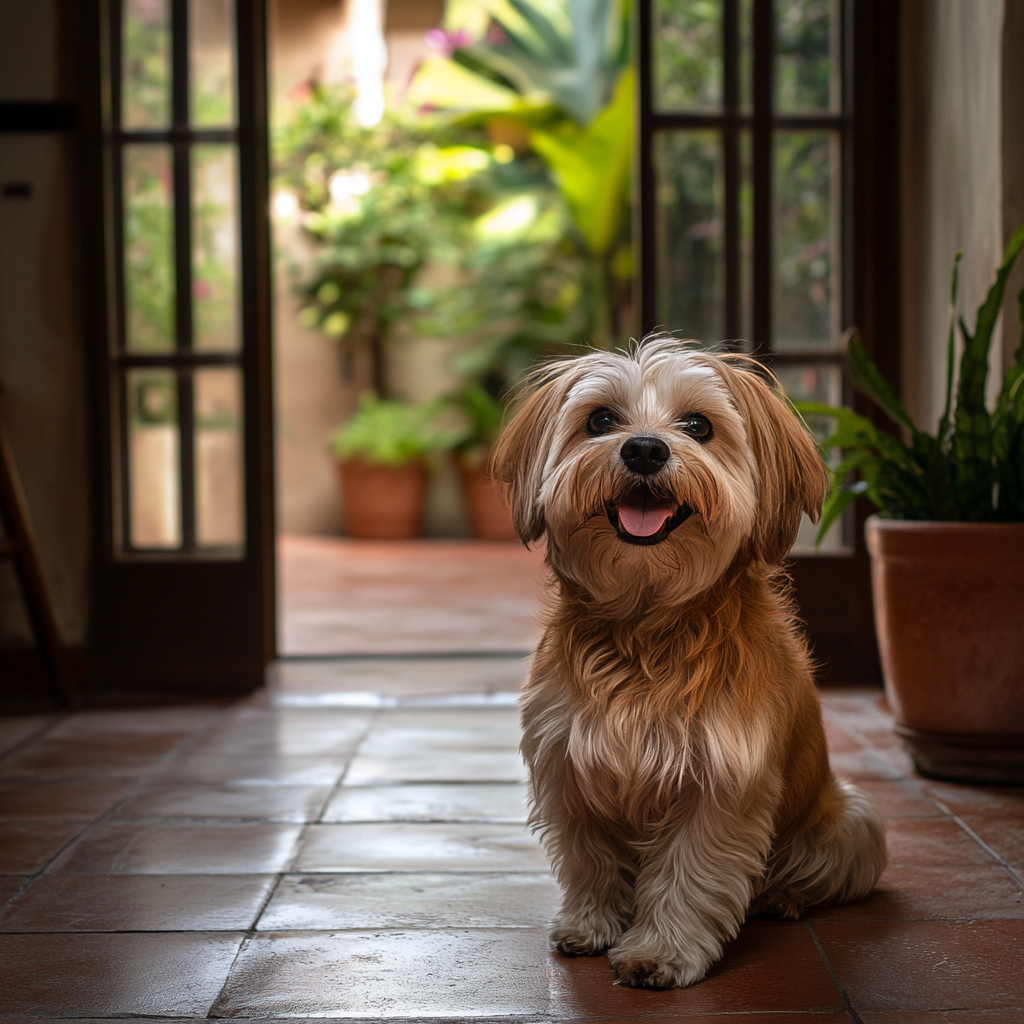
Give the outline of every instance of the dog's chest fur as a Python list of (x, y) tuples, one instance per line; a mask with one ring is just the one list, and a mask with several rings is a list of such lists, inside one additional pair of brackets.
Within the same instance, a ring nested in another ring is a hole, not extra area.
[[(763, 778), (770, 749), (777, 741), (771, 723), (769, 687), (762, 686), (756, 703), (749, 696), (751, 660), (740, 651), (751, 646), (738, 600), (716, 603), (714, 616), (678, 617), (654, 631), (636, 623), (572, 629), (556, 616), (547, 636), (558, 644), (541, 644), (523, 700), (524, 754), (534, 771), (543, 762), (556, 772), (568, 770), (578, 784), (581, 796), (601, 818), (656, 817), (687, 795), (714, 790), (744, 791)], [(773, 641), (758, 637), (762, 659), (780, 641), (777, 633)]]
[(524, 752), (532, 764), (540, 760), (562, 761), (574, 776), (584, 797), (601, 816), (619, 818), (631, 808), (645, 807), (647, 812), (670, 803), (694, 781), (692, 762), (704, 730), (687, 718), (680, 694), (685, 690), (686, 678), (678, 674), (671, 681), (652, 679), (643, 666), (632, 664), (606, 649), (581, 672), (574, 672), (563, 662), (555, 674), (535, 676), (524, 701)]

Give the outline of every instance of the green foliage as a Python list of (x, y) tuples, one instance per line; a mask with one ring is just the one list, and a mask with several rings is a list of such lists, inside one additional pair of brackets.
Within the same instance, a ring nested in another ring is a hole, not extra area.
[(125, 179), (125, 254), (126, 330), (128, 347), (137, 351), (164, 351), (175, 346), (175, 296), (172, 179), (168, 148), (161, 146), (126, 146), (124, 175)]
[(381, 399), (367, 393), (361, 400), (356, 413), (332, 434), (330, 441), (333, 454), (340, 459), (356, 457), (375, 465), (401, 466), (431, 453), (451, 449), (458, 436), (443, 429), (438, 422), (440, 407), (437, 402), (413, 404), (400, 401)]
[(656, 19), (652, 42), (656, 56), (654, 63), (655, 86), (659, 109), (670, 110), (718, 109), (721, 104), (722, 73), (721, 35), (721, 0), (694, 0), (681, 4), (676, 0), (655, 0), (654, 11)]
[[(475, 0), (462, 6), (480, 21), (475, 43), (469, 33), (455, 34), (451, 57), (429, 60), (408, 92), (419, 113), (389, 111), (377, 127), (361, 128), (352, 116), (352, 94), (315, 86), (275, 134), (279, 186), (298, 198), (302, 231), (312, 243), (312, 262), (301, 271), (302, 321), (351, 347), (368, 346), (375, 354), (377, 391), (382, 392), (380, 343), (398, 319), (413, 324), (417, 334), (473, 339), (474, 345), (456, 357), (454, 367), (467, 383), (453, 399), (468, 424), (463, 446), (488, 444), (501, 422), (492, 416), (521, 374), (540, 358), (573, 350), (582, 342), (608, 345), (617, 331), (616, 308), (629, 293), (631, 270), (627, 212), (632, 133), (632, 81), (627, 72), (626, 12), (621, 0)], [(422, 275), (421, 270), (448, 264), (451, 273)]]
[(171, 95), (171, 38), (168, 8), (160, 4), (147, 3), (142, 0), (126, 0), (123, 13), (122, 117), (125, 125), (134, 127), (145, 126), (164, 126), (170, 123)]
[[(847, 335), (847, 355), (855, 387), (873, 400), (903, 430), (903, 438), (893, 437), (851, 410), (810, 402), (794, 403), (800, 414), (831, 417), (837, 425), (824, 446), (843, 450), (841, 462), (833, 471), (833, 487), (823, 510), (818, 542), (846, 507), (863, 494), (888, 518), (949, 521), (1024, 521), (1024, 288), (1019, 295), (1021, 340), (991, 414), (984, 403), (989, 348), (1006, 285), (1015, 260), (1024, 247), (1024, 223), (1011, 238), (995, 280), (978, 312), (973, 335), (961, 318), (959, 324), (963, 345), (954, 408), (953, 381), (957, 269), (954, 265), (951, 320), (947, 344), (947, 387), (945, 405), (934, 436), (918, 429), (873, 363), (855, 331)], [(854, 483), (845, 482), (854, 471), (858, 476)]]
[(490, 16), (492, 26), (483, 40), (456, 48), (454, 59), (458, 64), (495, 82), (527, 101), (521, 112), (532, 111), (535, 120), (553, 107), (581, 125), (589, 124), (609, 102), (621, 72), (628, 59), (628, 5), (618, 0), (477, 0)]
[(592, 266), (572, 238), (569, 215), (564, 203), (552, 189), (535, 189), (512, 194), (470, 225), (474, 243), (468, 247), (462, 267), (466, 275), (465, 285), (434, 297), (430, 313), (419, 321), (421, 328), (433, 334), (474, 338), (476, 344), (456, 356), (452, 366), (459, 374), (486, 387), (494, 398), (502, 398), (516, 380), (539, 358), (571, 352), (590, 325), (588, 296), (593, 283), (588, 275)]
[(316, 86), (275, 134), (278, 182), (293, 192), (302, 211), (302, 228), (314, 245), (313, 265), (301, 287), (307, 303), (302, 313), (303, 323), (353, 345), (367, 344), (376, 351), (391, 325), (400, 317), (414, 315), (423, 302), (413, 287), (417, 273), (430, 259), (448, 263), (457, 258), (466, 220), (489, 206), (490, 196), (481, 172), (493, 164), (483, 133), (423, 120), (412, 120), (390, 111), (377, 126), (361, 127), (352, 115), (353, 93)]
[(837, 7), (830, 0), (776, 0), (777, 45), (776, 78), (776, 108), (783, 112), (829, 109), (833, 67), (830, 43), (831, 30), (830, 19)]
[[(360, 128), (351, 115), (352, 96), (344, 91), (315, 88), (277, 133), (278, 182), (299, 198), (303, 230), (313, 244), (312, 265), (304, 269), (300, 289), (306, 300), (301, 319), (347, 345), (376, 344), (400, 317), (412, 323), (420, 335), (473, 338), (478, 344), (458, 357), (456, 371), (499, 397), (535, 359), (567, 349), (587, 334), (591, 268), (572, 229), (571, 215), (542, 162), (530, 153), (517, 156), (489, 143), (481, 129), (441, 120), (390, 113), (376, 128)], [(419, 272), (427, 264), (453, 267), (454, 284), (427, 288)]]
[(777, 261), (776, 340), (795, 346), (815, 346), (834, 336), (830, 320), (833, 280), (832, 180), (833, 165), (832, 140), (827, 132), (779, 132), (775, 142), (775, 176), (777, 195), (777, 210), (775, 222)]
[(503, 424), (504, 410), (502, 404), (480, 383), (472, 381), (448, 398), (449, 402), (462, 417), (465, 424), (465, 431), (459, 436), (455, 446), (463, 460), (472, 464), (482, 459), (490, 445), (496, 441)]
[(628, 223), (628, 194), (632, 139), (632, 78), (628, 71), (628, 5), (614, 0), (479, 0), (491, 19), (486, 34), (478, 42), (456, 44), (450, 58), (429, 60), (420, 71), (409, 94), (418, 102), (461, 114), (461, 124), (511, 125), (543, 160), (571, 213), (579, 248), (590, 263), (582, 293), (590, 303), (591, 319), (583, 336), (597, 346), (609, 347), (620, 330), (619, 309), (629, 296), (631, 263)]
[(634, 82), (632, 72), (627, 70), (621, 74), (609, 103), (589, 122), (583, 125), (567, 119), (550, 128), (534, 130), (530, 135), (530, 143), (551, 169), (555, 179), (591, 252), (604, 258), (619, 238), (625, 218), (630, 167), (632, 156), (632, 115), (634, 99)]

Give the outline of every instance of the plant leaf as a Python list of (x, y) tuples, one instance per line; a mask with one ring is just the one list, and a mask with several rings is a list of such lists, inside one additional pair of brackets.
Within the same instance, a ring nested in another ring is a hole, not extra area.
[(855, 386), (867, 394), (896, 422), (915, 438), (921, 433), (881, 373), (871, 360), (856, 328), (851, 328), (844, 336), (844, 344)]
[(821, 516), (816, 536), (816, 547), (820, 547), (831, 526), (840, 518), (844, 511), (860, 497), (864, 496), (865, 489), (857, 486), (845, 487), (834, 484), (822, 507)]
[(617, 239), (625, 209), (623, 197), (628, 185), (632, 154), (633, 76), (628, 68), (620, 77), (611, 103), (585, 128), (568, 120), (550, 129), (539, 129), (530, 134), (530, 144), (549, 166), (581, 232), (592, 252), (600, 256), (606, 254)]
[(1012, 365), (1007, 369), (992, 419), (992, 452), (997, 486), (998, 518), (1005, 520), (1024, 520), (1024, 286), (1017, 295), (1021, 334)]
[(1015, 231), (1005, 251), (1003, 261), (996, 274), (996, 279), (978, 310), (974, 335), (970, 334), (962, 320), (961, 329), (964, 339), (964, 350), (961, 358), (952, 444), (957, 494), (958, 518), (987, 519), (993, 516), (993, 487), (997, 476), (992, 463), (992, 429), (991, 418), (985, 404), (985, 385), (988, 374), (991, 337), (997, 320), (1008, 278), (1017, 257), (1024, 247), (1024, 224)]
[(939, 425), (937, 435), (940, 445), (945, 441), (951, 426), (952, 399), (955, 361), (955, 341), (956, 309), (958, 290), (959, 265), (962, 259), (962, 253), (958, 251), (955, 257), (951, 285), (949, 322), (947, 343), (946, 364), (946, 383), (944, 408)]

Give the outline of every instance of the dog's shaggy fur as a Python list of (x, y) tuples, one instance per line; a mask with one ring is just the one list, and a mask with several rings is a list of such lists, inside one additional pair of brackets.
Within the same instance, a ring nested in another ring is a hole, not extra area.
[(807, 645), (798, 627), (780, 565), (795, 539), (802, 511), (816, 519), (828, 486), (826, 469), (810, 435), (747, 362), (662, 338), (626, 354), (595, 353), (547, 368), (498, 443), (495, 475), (507, 485), (517, 531), (526, 544), (547, 535), (547, 558), (557, 591), (521, 702), (524, 753), (531, 779), (531, 824), (540, 832), (564, 895), (551, 938), (563, 953), (591, 955), (607, 951), (620, 984), (654, 988), (690, 985), (702, 979), (749, 912), (796, 918), (809, 905), (862, 898), (873, 888), (887, 861), (883, 826), (866, 798), (831, 774)]

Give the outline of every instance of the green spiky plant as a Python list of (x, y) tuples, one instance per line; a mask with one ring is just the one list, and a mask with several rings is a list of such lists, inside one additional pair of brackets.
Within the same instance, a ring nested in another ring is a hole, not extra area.
[[(833, 418), (836, 427), (824, 443), (825, 450), (839, 449), (843, 456), (833, 471), (833, 486), (823, 510), (818, 537), (819, 544), (832, 523), (861, 495), (870, 500), (886, 518), (913, 520), (984, 522), (1024, 521), (1024, 287), (1018, 295), (1022, 335), (1012, 363), (1007, 370), (993, 411), (986, 409), (985, 397), (991, 340), (1011, 270), (1024, 245), (1024, 223), (1014, 232), (986, 299), (979, 308), (973, 334), (956, 312), (959, 253), (954, 264), (951, 293), (952, 308), (947, 345), (945, 404), (935, 435), (920, 431), (872, 361), (855, 329), (846, 336), (846, 352), (855, 388), (869, 397), (903, 430), (899, 439), (851, 410), (812, 402), (793, 403), (801, 415)], [(955, 330), (958, 324), (963, 341), (954, 405)]]

